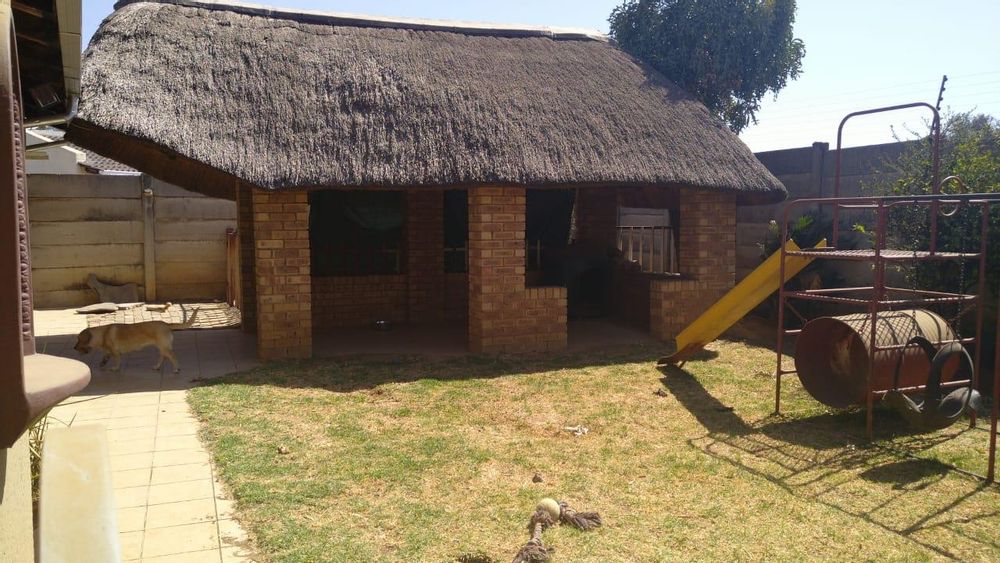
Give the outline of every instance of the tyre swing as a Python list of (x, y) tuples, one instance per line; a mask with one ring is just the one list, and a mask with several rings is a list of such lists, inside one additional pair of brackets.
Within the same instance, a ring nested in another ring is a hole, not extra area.
[[(895, 367), (893, 385), (893, 389), (887, 392), (884, 401), (893, 408), (913, 427), (926, 432), (938, 430), (951, 426), (967, 412), (978, 408), (982, 397), (973, 387), (973, 377), (974, 363), (965, 348), (958, 342), (947, 343), (938, 349), (927, 339), (921, 336), (916, 336), (907, 341), (904, 349), (914, 345), (919, 346), (931, 363), (922, 399), (918, 401), (899, 390), (899, 379), (904, 354), (900, 354)], [(956, 378), (966, 378), (969, 384), (957, 388), (943, 396), (941, 387), (944, 368), (953, 358), (958, 358), (959, 364), (955, 374)]]

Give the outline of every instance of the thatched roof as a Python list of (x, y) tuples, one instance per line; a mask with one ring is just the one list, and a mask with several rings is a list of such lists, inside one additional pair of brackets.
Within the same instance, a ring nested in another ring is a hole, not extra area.
[(783, 200), (786, 191), (734, 134), (679, 88), (599, 37), (575, 31), (436, 23), (416, 20), (369, 19), (191, 0), (121, 3), (99, 28), (85, 54), (81, 108), (68, 133), (72, 141), (168, 181), (204, 191), (220, 186), (230, 189), (236, 178), (269, 191), (326, 187), (376, 187), (504, 185), (553, 186), (687, 186), (738, 192), (741, 203)]

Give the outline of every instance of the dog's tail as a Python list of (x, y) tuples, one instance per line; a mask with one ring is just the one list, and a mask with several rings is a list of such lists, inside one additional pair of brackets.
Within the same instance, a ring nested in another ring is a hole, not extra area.
[(168, 325), (172, 330), (179, 330), (188, 329), (192, 327), (196, 320), (199, 309), (195, 308), (192, 312), (191, 316), (185, 321), (181, 323), (172, 323)]

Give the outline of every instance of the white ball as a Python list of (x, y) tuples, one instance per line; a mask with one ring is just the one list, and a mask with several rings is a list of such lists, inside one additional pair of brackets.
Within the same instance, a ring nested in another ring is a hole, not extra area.
[(551, 498), (544, 498), (537, 504), (536, 510), (543, 510), (549, 514), (554, 522), (558, 521), (561, 513), (561, 509), (558, 502)]

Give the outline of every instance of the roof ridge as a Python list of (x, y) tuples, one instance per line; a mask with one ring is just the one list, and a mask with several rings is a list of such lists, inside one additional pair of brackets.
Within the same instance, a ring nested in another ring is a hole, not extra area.
[(528, 25), (515, 25), (490, 23), (398, 17), (375, 16), (341, 12), (330, 12), (278, 7), (234, 1), (204, 0), (119, 0), (113, 7), (117, 10), (130, 4), (143, 3), (165, 4), (210, 10), (221, 10), (262, 17), (288, 19), (306, 23), (363, 27), (377, 27), (429, 31), (439, 31), (473, 35), (512, 37), (545, 37), (558, 40), (587, 40), (607, 42), (609, 37), (599, 31), (581, 28)]

